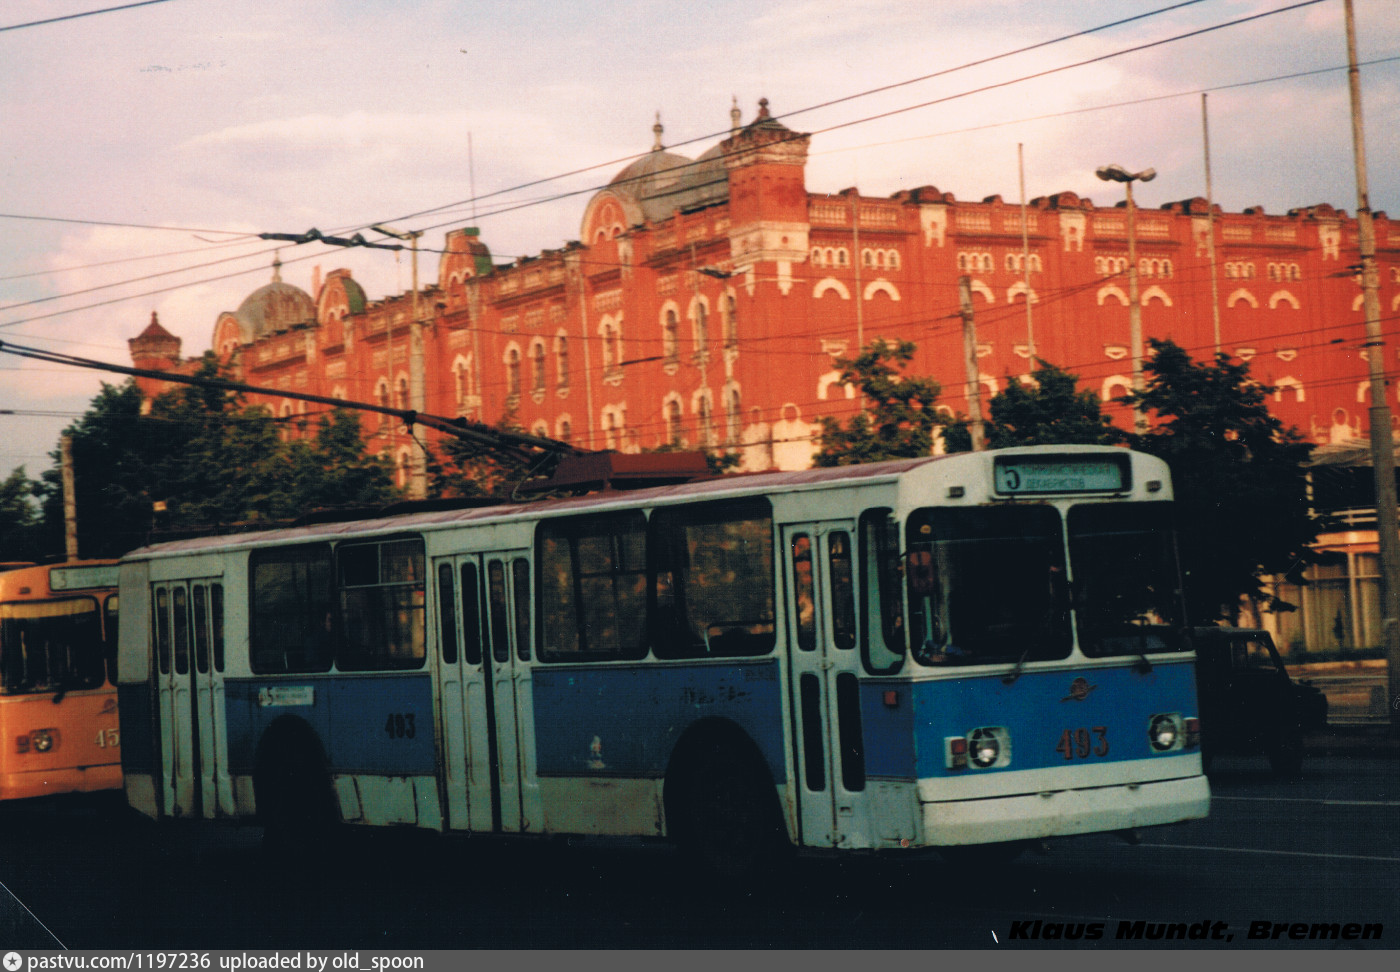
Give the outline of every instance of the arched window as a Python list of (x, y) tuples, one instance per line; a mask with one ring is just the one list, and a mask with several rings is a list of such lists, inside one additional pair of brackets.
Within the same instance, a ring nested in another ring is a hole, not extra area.
[(512, 346), (507, 350), (506, 359), (507, 397), (516, 399), (521, 393), (521, 355), (519, 349)]
[(714, 447), (714, 432), (711, 396), (708, 390), (700, 392), (696, 406), (696, 410), (699, 427), (699, 436), (701, 445), (707, 448)]
[(737, 346), (737, 302), (734, 294), (725, 294), (722, 303), (724, 322), (724, 344), (726, 348), (733, 348)]
[(558, 420), (556, 437), (559, 441), (567, 443), (572, 443), (572, 434), (571, 423), (568, 418), (562, 418)]
[(568, 349), (568, 340), (565, 334), (561, 333), (556, 336), (555, 343), (555, 348), (557, 372), (557, 386), (560, 391), (569, 388), (570, 379)]
[(696, 302), (694, 312), (694, 332), (695, 350), (698, 355), (703, 355), (708, 347), (708, 306), (702, 298)]
[(662, 352), (666, 363), (675, 363), (679, 356), (678, 319), (676, 309), (668, 307), (665, 312), (663, 323), (663, 337)]
[(538, 340), (533, 343), (531, 350), (532, 358), (532, 391), (543, 394), (546, 388), (546, 351), (543, 341)]
[(407, 378), (401, 376), (396, 385), (396, 390), (397, 408), (405, 410), (409, 409), (409, 390)]
[(667, 401), (664, 406), (664, 413), (667, 441), (671, 446), (680, 446), (682, 442), (682, 414), (680, 401), (674, 398)]
[(723, 397), (726, 421), (725, 426), (725, 440), (727, 444), (735, 444), (740, 440), (742, 419), (740, 390), (737, 385), (730, 384), (725, 388)]
[(603, 367), (605, 372), (612, 372), (618, 364), (615, 355), (616, 337), (616, 328), (610, 321), (606, 321), (601, 328)]

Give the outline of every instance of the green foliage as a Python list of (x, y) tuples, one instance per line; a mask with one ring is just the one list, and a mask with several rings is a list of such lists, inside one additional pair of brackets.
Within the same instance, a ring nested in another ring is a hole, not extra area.
[(904, 373), (915, 352), (915, 344), (905, 341), (894, 343), (876, 339), (853, 359), (839, 359), (842, 383), (855, 385), (868, 407), (844, 424), (830, 417), (820, 418), (822, 445), (814, 460), (815, 465), (828, 467), (930, 455), (934, 442), (934, 432), (945, 422), (933, 408), (942, 388), (931, 378), (910, 376)]
[[(482, 450), (480, 446), (468, 440), (452, 437), (446, 437), (441, 440), (438, 455), (430, 455), (427, 468), (429, 496), (436, 497), (470, 498), (479, 497), (507, 498), (517, 483), (524, 479), (528, 470), (520, 465), (506, 460), (499, 456)], [(518, 432), (524, 431), (512, 414), (508, 412), (496, 426), (503, 431)]]
[(1146, 388), (1119, 400), (1130, 407), (1142, 406), (1156, 417), (1152, 429), (1131, 437), (1133, 447), (1165, 459), (1171, 467), (1178, 512), (1179, 548), (1184, 574), (1189, 619), (1197, 625), (1234, 614), (1242, 595), (1264, 602), (1272, 611), (1294, 607), (1271, 597), (1260, 584), (1263, 574), (1288, 574), (1315, 560), (1312, 546), (1322, 524), (1308, 513), (1306, 468), (1313, 446), (1269, 413), (1265, 401), (1274, 390), (1251, 380), (1248, 365), (1218, 354), (1213, 364), (1197, 364), (1174, 342), (1152, 339), (1150, 359), (1145, 362)]
[[(1027, 384), (1013, 380), (989, 402), (989, 420), (983, 424), (988, 448), (1054, 444), (1084, 444), (1111, 445), (1124, 443), (1127, 437), (1102, 412), (1099, 398), (1090, 390), (1077, 390), (1078, 376), (1039, 359), (1033, 383)], [(959, 420), (944, 432), (948, 452), (968, 451), (972, 447), (966, 420)]]
[(38, 508), (34, 502), (33, 495), (36, 484), (30, 481), (23, 467), (18, 467), (0, 485), (0, 561), (29, 561), (40, 559), (43, 549), (42, 522)]
[[(319, 508), (382, 506), (399, 498), (387, 461), (366, 455), (357, 415), (340, 409), (319, 420), (314, 438), (284, 441), (279, 423), (263, 408), (244, 404), (239, 395), (204, 386), (181, 386), (152, 400), (145, 415), (140, 391), (130, 382), (120, 387), (105, 385), (86, 413), (71, 426), (78, 514), (79, 553), (84, 557), (116, 557), (149, 541), (154, 531), (216, 530), (237, 524), (282, 521)], [(54, 452), (54, 465), (33, 488), (41, 500), (40, 553), (58, 557), (63, 553), (63, 494), (59, 452)], [(196, 375), (219, 378), (217, 361), (207, 355)], [(4, 491), (0, 488), (0, 531), (4, 526)]]

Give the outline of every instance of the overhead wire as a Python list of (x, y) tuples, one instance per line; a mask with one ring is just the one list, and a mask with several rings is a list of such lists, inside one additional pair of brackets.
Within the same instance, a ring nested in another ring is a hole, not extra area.
[[(1101, 61), (1244, 23), (1309, 6), (1325, 0), (1302, 0), (1298, 3), (1198, 29), (1168, 38), (1160, 39), (1069, 64), (960, 92), (929, 101), (843, 122), (820, 129), (813, 133), (802, 134), (801, 137), (833, 131), (925, 107), (1042, 77), (1047, 75)], [(1062, 36), (1049, 41), (960, 65), (932, 74), (866, 91), (785, 114), (778, 117), (789, 117), (831, 105), (857, 99), (871, 93), (888, 90), (1004, 58), (1031, 49), (1048, 46), (1125, 23), (1146, 18), (1187, 6), (1193, 5), (1202, 0), (1188, 0), (1162, 9), (1086, 30)], [(639, 157), (634, 155), (622, 160), (598, 164), (489, 193), (478, 195), (468, 199), (398, 217), (390, 222), (402, 221), (460, 206), (473, 205), (483, 200), (549, 182), (556, 181), (578, 174)], [(555, 194), (544, 198), (512, 203), (499, 206), (480, 216), (485, 218), (597, 191), (604, 186), (590, 186), (584, 188)], [(90, 222), (96, 225), (123, 225), (149, 229), (159, 229), (166, 228), (142, 224), (120, 224), (107, 221), (63, 220), (53, 217), (56, 221), (77, 222)], [(55, 315), (40, 315), (16, 321), (0, 322), (0, 327), (8, 327), (16, 323), (46, 319)], [(72, 313), (106, 305), (111, 302), (85, 305), (60, 312), (60, 314)], [(134, 294), (122, 299), (135, 299), (168, 291), (163, 289)], [(191, 282), (189, 286), (226, 279), (231, 275), (224, 275)], [(185, 229), (189, 232), (234, 232), (203, 229), (199, 230)], [(440, 223), (423, 229), (437, 229), (452, 223)], [(67, 295), (58, 295), (40, 299), (44, 301), (59, 299)], [(702, 163), (692, 162), (676, 167), (680, 169)], [(362, 224), (356, 229), (369, 229), (375, 224)], [(39, 302), (32, 301), (8, 306), (17, 307)], [(121, 286), (123, 282), (114, 282), (103, 287)], [(12, 214), (11, 218), (51, 218), (18, 216)], [(91, 292), (102, 287), (77, 292)], [(425, 252), (428, 248), (420, 248), (420, 252)], [(446, 252), (441, 249), (430, 252)], [(1, 219), (7, 214), (0, 214)]]

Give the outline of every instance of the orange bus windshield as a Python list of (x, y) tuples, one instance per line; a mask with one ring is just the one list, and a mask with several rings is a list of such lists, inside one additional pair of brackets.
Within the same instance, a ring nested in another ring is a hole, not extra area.
[(105, 646), (98, 602), (92, 596), (53, 600), (0, 603), (0, 694), (25, 694), (90, 689), (102, 686), (106, 678)]

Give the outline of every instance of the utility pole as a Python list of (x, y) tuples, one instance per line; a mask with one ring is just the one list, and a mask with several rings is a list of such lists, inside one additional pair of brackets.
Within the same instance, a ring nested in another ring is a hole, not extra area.
[[(411, 254), (411, 279), (412, 295), (409, 337), (409, 409), (420, 413), (426, 410), (423, 323), (421, 319), (418, 265), (418, 241), (424, 231), (400, 231), (382, 224), (375, 224), (370, 228), (387, 236), (409, 241)], [(426, 446), (410, 428), (409, 436), (413, 444), (410, 455), (409, 494), (412, 499), (426, 499)], [(392, 322), (390, 328), (389, 358), (390, 392), (392, 398), (394, 393), (393, 382)]]
[[(1140, 301), (1138, 289), (1138, 271), (1136, 254), (1135, 227), (1136, 210), (1132, 187), (1134, 181), (1148, 182), (1156, 177), (1155, 169), (1150, 168), (1134, 173), (1127, 172), (1122, 166), (1114, 164), (1096, 169), (1096, 176), (1102, 180), (1124, 183), (1126, 192), (1126, 227), (1128, 258), (1129, 308), (1130, 338), (1132, 353), (1132, 384), (1134, 393), (1139, 395), (1144, 391), (1143, 366), (1144, 352)], [(1146, 434), (1148, 425), (1145, 411), (1140, 402), (1135, 409), (1135, 429), (1138, 434)]]
[[(1378, 545), (1380, 564), (1382, 633), (1387, 658), (1389, 700), (1400, 698), (1400, 530), (1397, 526), (1397, 494), (1390, 408), (1385, 374), (1386, 346), (1380, 320), (1379, 284), (1373, 220), (1370, 208), (1353, 6), (1352, 0), (1344, 0), (1351, 120), (1357, 189), (1357, 223), (1371, 397), (1370, 418), (1370, 444), (1375, 483)], [(1392, 728), (1400, 731), (1400, 710), (1390, 704), (1389, 709)]]
[(65, 531), (65, 544), (66, 558), (70, 561), (77, 560), (79, 555), (77, 527), (77, 508), (74, 466), (71, 435), (65, 432), (61, 437), (60, 449)]
[(1208, 244), (1213, 322), (1214, 352), (1217, 356), (1222, 352), (1221, 321), (1218, 287), (1218, 270), (1215, 240), (1214, 213), (1207, 102), (1207, 93), (1202, 93), (1202, 119), (1207, 211)]
[(1027, 343), (1028, 351), (1029, 370), (1033, 375), (1037, 366), (1037, 357), (1033, 325), (1030, 255), (1028, 237), (1028, 213), (1025, 186), (1023, 154), (1023, 144), (1018, 142), (1018, 172), (1020, 185), (1023, 273), (1023, 278), (1025, 289)]
[(971, 292), (970, 276), (964, 275), (959, 277), (959, 290), (963, 328), (963, 336), (969, 416), (969, 429), (972, 451), (983, 451), (985, 447), (985, 437), (981, 404), (980, 384), (978, 370), (976, 333)]

